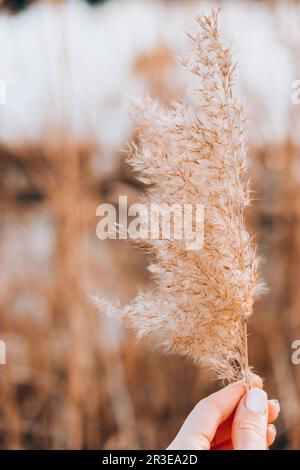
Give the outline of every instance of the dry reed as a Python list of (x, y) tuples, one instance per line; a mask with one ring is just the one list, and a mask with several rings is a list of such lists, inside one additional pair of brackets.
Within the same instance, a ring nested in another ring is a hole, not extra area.
[(138, 147), (134, 147), (129, 160), (135, 171), (139, 172), (139, 179), (149, 186), (147, 203), (172, 204), (203, 204), (205, 208), (205, 233), (203, 249), (195, 251), (188, 250), (183, 240), (162, 240), (145, 242), (155, 261), (150, 268), (156, 283), (155, 289), (139, 293), (132, 304), (123, 308), (118, 308), (102, 301), (100, 305), (105, 310), (125, 317), (138, 332), (139, 337), (150, 333), (166, 351), (176, 352), (190, 357), (197, 363), (201, 363), (213, 369), (219, 378), (231, 381), (243, 378), (249, 382), (246, 322), (252, 311), (253, 300), (263, 287), (258, 283), (258, 268), (259, 260), (255, 255), (255, 248), (244, 224), (244, 207), (249, 204), (249, 183), (245, 177), (248, 162), (245, 135), (245, 122), (243, 108), (233, 94), (235, 66), (232, 62), (230, 50), (223, 45), (218, 26), (218, 11), (208, 16), (198, 17), (198, 33), (190, 37), (195, 47), (190, 61), (184, 61), (184, 65), (191, 71), (197, 81), (193, 105), (174, 103), (170, 110), (150, 101), (137, 108), (135, 114), (140, 142)]

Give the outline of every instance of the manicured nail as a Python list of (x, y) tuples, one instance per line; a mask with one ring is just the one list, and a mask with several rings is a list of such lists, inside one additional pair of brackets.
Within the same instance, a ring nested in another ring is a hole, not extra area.
[(267, 426), (271, 429), (272, 429), (273, 432), (276, 437), (277, 432), (276, 427), (272, 424), (271, 424)]
[(271, 401), (275, 404), (279, 411), (280, 411), (280, 404), (278, 400), (276, 399), (272, 399)]
[(245, 401), (246, 408), (250, 411), (256, 413), (263, 415), (266, 413), (267, 405), (267, 395), (265, 391), (261, 389), (255, 388), (253, 388), (247, 393)]

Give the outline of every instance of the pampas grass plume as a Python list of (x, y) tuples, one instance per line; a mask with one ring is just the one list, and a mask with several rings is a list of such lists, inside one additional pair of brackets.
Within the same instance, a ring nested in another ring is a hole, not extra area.
[(194, 362), (211, 368), (218, 378), (231, 382), (239, 379), (250, 380), (247, 349), (247, 319), (252, 313), (254, 299), (262, 290), (263, 285), (258, 282), (259, 261), (251, 238), (245, 227), (244, 209), (250, 202), (250, 186), (247, 177), (248, 166), (244, 110), (234, 94), (235, 68), (230, 51), (223, 43), (218, 24), (219, 11), (197, 18), (197, 33), (190, 36), (193, 46), (189, 60), (183, 61), (186, 68), (192, 73), (197, 84), (192, 97), (192, 104), (174, 103), (167, 109), (149, 99), (144, 103), (136, 107), (134, 112), (139, 138), (139, 145), (134, 148), (128, 160), (143, 182), (148, 185), (147, 203), (203, 204), (205, 208), (204, 235), (204, 246), (198, 251), (188, 251), (183, 241), (177, 240), (146, 241), (146, 246), (154, 260), (150, 268), (155, 281), (153, 289), (138, 293), (132, 304), (121, 308), (102, 300), (98, 301), (100, 308), (125, 319), (137, 332), (139, 337), (150, 335), (167, 351), (189, 356)]

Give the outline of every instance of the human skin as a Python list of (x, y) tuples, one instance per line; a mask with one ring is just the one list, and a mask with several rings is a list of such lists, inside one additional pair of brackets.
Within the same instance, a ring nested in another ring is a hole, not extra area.
[(258, 376), (252, 375), (252, 388), (247, 392), (245, 385), (241, 382), (236, 382), (205, 398), (199, 402), (188, 416), (177, 435), (168, 448), (168, 450), (265, 450), (274, 442), (276, 435), (276, 429), (272, 423), (277, 419), (280, 409), (278, 400), (268, 400), (262, 381)]

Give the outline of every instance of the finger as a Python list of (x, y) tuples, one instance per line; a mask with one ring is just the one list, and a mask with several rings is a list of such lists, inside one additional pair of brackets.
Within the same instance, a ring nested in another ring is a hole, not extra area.
[(267, 446), (271, 446), (274, 442), (276, 437), (277, 432), (275, 426), (273, 424), (269, 424), (267, 427)]
[(269, 407), (268, 418), (268, 422), (269, 424), (274, 422), (277, 418), (279, 414), (280, 410), (280, 405), (278, 401), (279, 400), (269, 400), (268, 403)]
[(231, 439), (231, 432), (233, 417), (233, 413), (227, 420), (220, 424), (220, 425), (217, 430), (213, 440), (212, 442), (212, 446), (217, 446)]
[(211, 395), (198, 403), (187, 418), (178, 434), (168, 449), (204, 449), (209, 449), (212, 441), (220, 424), (229, 418), (237, 406), (241, 398), (245, 393), (245, 385), (241, 382), (236, 382)]
[[(212, 442), (212, 447), (217, 448), (227, 442), (231, 440), (231, 433), (233, 418), (232, 414), (227, 420), (220, 425)], [(280, 410), (280, 406), (278, 400), (269, 400), (268, 403), (269, 410), (268, 413), (268, 424), (270, 424), (276, 420), (278, 416)], [(269, 443), (268, 441), (268, 445), (272, 445)]]
[(252, 388), (240, 401), (235, 414), (232, 427), (232, 438), (233, 448), (236, 450), (266, 450), (267, 446), (267, 442), (266, 438), (267, 434), (268, 406), (267, 396), (266, 392), (258, 388)]
[[(212, 444), (211, 449), (214, 450), (231, 450), (233, 449), (232, 442), (230, 438), (227, 439), (222, 441), (215, 444)], [(269, 447), (274, 443), (276, 436), (277, 433), (276, 428), (273, 424), (269, 424), (267, 428), (267, 446)]]
[[(230, 417), (225, 421), (221, 423), (217, 430), (212, 443), (212, 446), (217, 446), (221, 444), (226, 441), (231, 440), (231, 430), (233, 418), (233, 412)], [(254, 387), (261, 388), (263, 387), (263, 382), (261, 378), (257, 375), (253, 373), (251, 373), (251, 383)], [(246, 394), (246, 389), (245, 392)]]
[(263, 387), (263, 382), (262, 378), (257, 375), (258, 374), (250, 373), (250, 376), (251, 388), (258, 388), (262, 389)]

